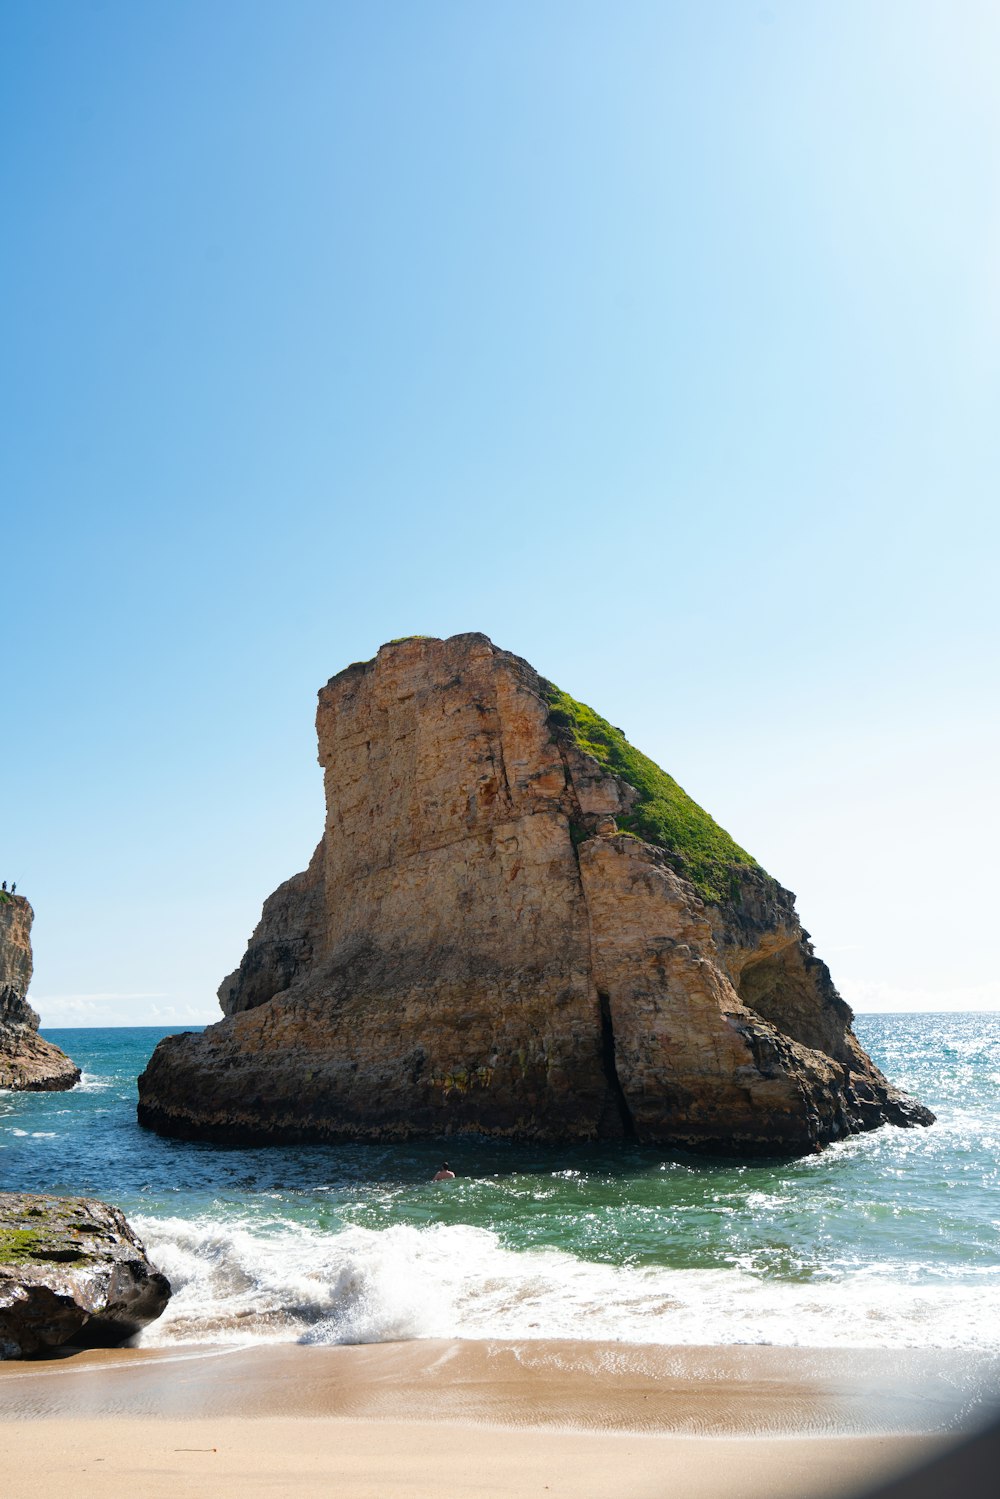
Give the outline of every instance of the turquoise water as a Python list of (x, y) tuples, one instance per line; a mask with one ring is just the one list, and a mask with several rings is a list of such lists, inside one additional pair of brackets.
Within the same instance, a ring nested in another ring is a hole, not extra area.
[[(939, 1114), (932, 1129), (885, 1129), (839, 1143), (820, 1155), (793, 1162), (709, 1162), (646, 1148), (544, 1148), (473, 1139), (391, 1146), (307, 1146), (245, 1149), (160, 1139), (135, 1125), (136, 1077), (163, 1030), (133, 1029), (45, 1031), (84, 1069), (81, 1086), (66, 1094), (0, 1094), (0, 1171), (6, 1189), (97, 1195), (121, 1205), (176, 1288), (167, 1315), (144, 1335), (144, 1341), (239, 1340), (373, 1341), (410, 1336), (585, 1337), (671, 1343), (741, 1342), (831, 1346), (1000, 1348), (1000, 1017), (997, 1013), (858, 1016), (856, 1032), (883, 1071)], [(453, 1183), (430, 1182), (444, 1150), (459, 1177)]]

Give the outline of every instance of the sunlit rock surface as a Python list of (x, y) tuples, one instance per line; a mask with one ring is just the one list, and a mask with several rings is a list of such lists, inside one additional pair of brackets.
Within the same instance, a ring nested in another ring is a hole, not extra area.
[(139, 1083), (141, 1123), (165, 1133), (232, 1140), (387, 1139), (468, 1131), (552, 1141), (626, 1139), (737, 1154), (805, 1153), (855, 1130), (930, 1122), (934, 1116), (888, 1084), (852, 1035), (851, 1014), (801, 928), (792, 897), (614, 727), (478, 633), (442, 640), (411, 638), (339, 673), (320, 691), (317, 724), (328, 811), (323, 836), (308, 868), (271, 895), (241, 964), (219, 989), (225, 1019), (204, 1031), (161, 1041)]
[(71, 1088), (80, 1078), (80, 1071), (60, 1049), (38, 1035), (39, 1016), (26, 1000), (33, 969), (30, 935), (34, 912), (24, 896), (1, 892), (0, 897), (0, 1088), (13, 1090), (54, 1091)]

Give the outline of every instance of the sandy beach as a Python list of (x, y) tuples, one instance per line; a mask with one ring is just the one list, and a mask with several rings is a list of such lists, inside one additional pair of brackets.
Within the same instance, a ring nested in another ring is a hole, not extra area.
[(17, 1422), (2, 1427), (5, 1464), (19, 1475), (17, 1491), (22, 1496), (149, 1496), (203, 1495), (292, 1494), (307, 1499), (335, 1494), (346, 1499), (429, 1499), (442, 1495), (500, 1499), (653, 1499), (675, 1494), (690, 1499), (754, 1499), (851, 1494), (936, 1450), (933, 1442), (916, 1438), (760, 1439), (752, 1444), (738, 1439), (524, 1431), (515, 1434), (462, 1426), (446, 1431), (431, 1423), (327, 1421), (280, 1417), (257, 1423), (235, 1418), (178, 1421), (60, 1420), (45, 1425)]
[(23, 1496), (120, 1496), (284, 1494), (369, 1499), (429, 1499), (438, 1495), (555, 1499), (634, 1499), (675, 1494), (690, 1499), (770, 1499), (857, 1493), (950, 1447), (965, 1424), (980, 1425), (992, 1412), (981, 1383), (962, 1381), (960, 1361), (930, 1356), (764, 1348), (684, 1349), (612, 1344), (439, 1342), (352, 1347), (259, 1346), (254, 1348), (80, 1351), (42, 1362), (0, 1365), (0, 1444)]

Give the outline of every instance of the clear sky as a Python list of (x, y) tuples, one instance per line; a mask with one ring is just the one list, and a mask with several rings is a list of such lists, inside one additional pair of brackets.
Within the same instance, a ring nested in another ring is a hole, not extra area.
[(858, 1008), (997, 1007), (997, 503), (1000, 492), (1000, 9), (989, 0), (600, 4), (197, 0), (8, 0), (0, 12), (2, 638), (0, 866), (36, 906), (34, 1001), (45, 1025), (200, 1022), (217, 1018), (215, 986), (238, 962), (265, 895), (308, 860), (323, 823), (313, 724), (316, 690), (333, 673), (395, 635), (482, 630), (621, 726), (787, 886), (846, 997)]

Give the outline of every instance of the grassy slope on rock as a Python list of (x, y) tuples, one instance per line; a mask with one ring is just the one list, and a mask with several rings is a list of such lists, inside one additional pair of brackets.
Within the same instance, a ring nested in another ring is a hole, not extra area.
[(760, 867), (667, 773), (629, 743), (622, 732), (587, 706), (575, 700), (548, 681), (545, 686), (552, 721), (558, 728), (569, 732), (577, 746), (640, 793), (631, 815), (617, 817), (619, 827), (681, 857), (685, 874), (705, 900), (717, 902), (737, 895), (731, 866)]

